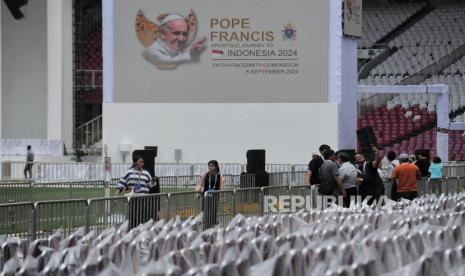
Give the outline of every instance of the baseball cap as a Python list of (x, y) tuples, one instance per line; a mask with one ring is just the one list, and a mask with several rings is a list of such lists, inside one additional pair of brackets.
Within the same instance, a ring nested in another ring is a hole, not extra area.
[(399, 160), (408, 160), (409, 158), (408, 154), (404, 153), (401, 153), (398, 157)]

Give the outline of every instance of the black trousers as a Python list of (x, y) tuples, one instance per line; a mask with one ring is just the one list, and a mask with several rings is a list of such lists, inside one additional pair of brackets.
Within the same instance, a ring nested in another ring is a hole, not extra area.
[(31, 163), (27, 163), (25, 166), (24, 170), (24, 174), (25, 178), (28, 178), (27, 176), (27, 172), (29, 172), (30, 177), (29, 178), (32, 178), (32, 168), (33, 164)]
[(392, 183), (391, 190), (391, 200), (396, 201), (400, 200), (399, 199), (399, 197), (397, 193), (397, 181), (393, 181)]
[(218, 224), (217, 214), (218, 212), (219, 198), (219, 194), (215, 193), (215, 194), (205, 196), (204, 199), (204, 229), (212, 228), (213, 227)]
[(350, 203), (351, 197), (355, 200), (355, 198), (358, 194), (358, 190), (357, 187), (355, 187), (351, 188), (345, 189), (346, 195), (347, 196), (343, 198), (343, 205), (345, 208), (349, 208), (350, 207)]
[(418, 197), (418, 192), (414, 191), (409, 191), (407, 192), (399, 192), (398, 191), (397, 196), (400, 200), (400, 198), (404, 198), (409, 200), (413, 200), (413, 199)]

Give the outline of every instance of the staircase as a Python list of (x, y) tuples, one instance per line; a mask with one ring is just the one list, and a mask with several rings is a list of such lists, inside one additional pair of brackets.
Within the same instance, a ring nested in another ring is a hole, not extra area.
[[(73, 95), (74, 143), (73, 148), (76, 150), (89, 149), (94, 144), (99, 141), (97, 138), (101, 139), (101, 100), (92, 102), (89, 98), (89, 95), (99, 95), (101, 99), (102, 85), (96, 85), (95, 78), (95, 71), (101, 70), (101, 65), (89, 64), (89, 56), (101, 55), (101, 42), (96, 46), (93, 40), (96, 33), (101, 33), (102, 27), (102, 17), (101, 12), (102, 4), (102, 0), (73, 0)], [(98, 46), (100, 48), (98, 52), (94, 48)]]
[(76, 142), (76, 149), (86, 152), (89, 154), (91, 153), (96, 154), (100, 154), (102, 149), (101, 145), (102, 135), (102, 115), (101, 115), (83, 124), (76, 129), (75, 144)]

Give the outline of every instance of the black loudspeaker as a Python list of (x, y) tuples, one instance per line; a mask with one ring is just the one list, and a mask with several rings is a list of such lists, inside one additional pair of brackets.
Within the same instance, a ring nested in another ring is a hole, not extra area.
[(419, 158), (418, 157), (419, 153), (420, 154), (426, 157), (427, 160), (431, 160), (430, 151), (429, 149), (419, 149), (415, 151), (415, 155), (418, 161)]
[(146, 146), (145, 145), (144, 150), (150, 150), (154, 151), (155, 158), (156, 156), (157, 158), (158, 147), (156, 146)]
[(349, 157), (349, 161), (353, 163), (355, 161), (355, 157), (356, 151), (355, 149), (342, 149), (344, 150), (340, 150), (339, 152), (343, 152), (347, 154)]
[(376, 137), (372, 127), (366, 127), (361, 129), (357, 130), (357, 135), (358, 141), (361, 151), (361, 152), (365, 157), (368, 160), (372, 160), (374, 159), (374, 155), (371, 147), (374, 146), (378, 147)]
[(22, 7), (28, 4), (28, 0), (4, 0), (5, 3), (8, 8), (15, 19), (18, 20), (24, 18), (24, 15), (20, 9)]
[(367, 127), (357, 130), (357, 136), (359, 144), (361, 148), (368, 147), (369, 149), (372, 145), (377, 146), (377, 140), (374, 132), (372, 127)]
[(144, 169), (148, 171), (153, 178), (155, 176), (155, 172), (154, 168), (155, 164), (155, 151), (151, 150), (134, 150), (132, 154), (133, 157), (137, 155), (141, 155), (144, 160)]
[(247, 160), (247, 173), (264, 173), (265, 171), (265, 150), (248, 150), (246, 154)]
[(262, 172), (264, 173), (256, 173), (255, 176), (255, 187), (265, 187), (269, 186), (269, 174), (266, 172)]

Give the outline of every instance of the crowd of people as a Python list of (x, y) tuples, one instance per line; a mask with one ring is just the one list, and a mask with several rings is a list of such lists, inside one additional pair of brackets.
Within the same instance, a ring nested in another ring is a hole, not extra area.
[[(382, 160), (376, 147), (371, 148), (371, 158), (357, 152), (353, 157), (346, 151), (335, 152), (327, 145), (321, 145), (318, 153), (314, 153), (308, 167), (306, 182), (317, 190), (319, 195), (328, 195), (337, 197), (342, 196), (344, 206), (348, 208), (355, 197), (359, 197), (363, 200), (367, 199), (368, 204), (379, 201), (381, 196), (386, 195), (384, 181), (392, 181), (391, 190), (391, 199), (396, 200), (405, 199), (412, 200), (418, 196), (417, 178), (424, 177), (429, 177), (429, 181), (433, 182), (437, 181), (437, 188), (440, 189), (440, 183), (439, 179), (443, 177), (443, 168), (440, 157), (434, 157), (432, 164), (426, 155), (421, 153), (416, 156), (410, 156), (403, 153), (396, 158), (396, 154), (391, 151)], [(149, 172), (144, 169), (144, 159), (137, 154), (133, 158), (133, 165), (119, 181), (116, 194), (129, 193), (160, 193), (160, 187), (156, 177), (152, 178)], [(202, 174), (199, 178), (195, 191), (206, 196), (206, 205), (208, 212), (205, 223), (209, 226), (217, 224), (216, 210), (218, 205), (218, 197), (214, 195), (214, 191), (224, 190), (224, 178), (220, 173), (219, 161), (211, 160), (208, 164), (208, 171)], [(154, 203), (157, 207), (159, 203)]]
[(410, 156), (404, 153), (400, 154), (397, 158), (395, 152), (389, 151), (382, 161), (376, 146), (372, 146), (371, 151), (371, 158), (367, 159), (365, 155), (360, 153), (356, 153), (352, 161), (348, 152), (344, 151), (335, 152), (327, 145), (321, 145), (319, 148), (319, 153), (312, 153), (312, 159), (308, 166), (307, 176), (306, 180), (308, 184), (318, 186), (318, 193), (322, 195), (343, 196), (343, 204), (346, 208), (350, 206), (350, 199), (356, 196), (361, 196), (362, 200), (369, 196), (368, 205), (378, 200), (386, 193), (383, 181), (392, 181), (391, 190), (391, 199), (398, 200), (402, 198), (412, 200), (418, 196), (417, 178), (424, 177), (428, 177), (430, 182), (437, 183), (436, 187), (440, 190), (440, 182), (437, 180), (443, 177), (443, 166), (439, 157), (434, 157), (432, 164), (426, 154), (422, 152), (418, 153), (417, 156)]

